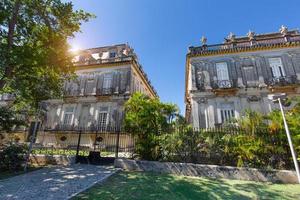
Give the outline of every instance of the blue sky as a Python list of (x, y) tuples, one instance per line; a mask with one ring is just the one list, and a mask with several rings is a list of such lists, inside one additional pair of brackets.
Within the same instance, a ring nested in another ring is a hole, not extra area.
[(123, 43), (127, 43), (134, 48), (144, 69), (158, 93), (162, 101), (176, 103), (183, 114), (185, 109), (184, 100), (185, 76), (185, 59), (188, 46), (195, 46), (200, 45), (200, 39), (202, 35), (208, 37), (208, 44), (221, 43), (226, 36), (231, 32), (237, 35), (244, 35), (250, 30), (254, 31), (258, 33), (278, 31), (281, 25), (285, 25), (289, 28), (300, 28), (300, 0), (254, 0), (250, 1), (232, 0), (122, 0), (73, 0), (75, 9), (82, 9), (98, 16), (82, 26), (82, 33), (76, 34), (75, 38), (71, 40), (71, 44), (81, 49)]

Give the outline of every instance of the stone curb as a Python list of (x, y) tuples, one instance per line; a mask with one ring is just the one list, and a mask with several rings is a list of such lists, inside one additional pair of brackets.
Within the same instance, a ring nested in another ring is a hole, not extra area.
[(221, 179), (229, 179), (242, 180), (263, 182), (282, 183), (286, 183), (293, 184), (298, 183), (296, 173), (295, 171), (283, 170), (267, 170), (252, 168), (224, 166), (199, 164), (187, 163), (163, 162), (156, 161), (134, 160), (120, 158), (115, 160), (114, 166), (117, 168), (121, 168), (125, 170), (134, 171), (142, 171), (164, 173), (180, 175), (212, 178)]

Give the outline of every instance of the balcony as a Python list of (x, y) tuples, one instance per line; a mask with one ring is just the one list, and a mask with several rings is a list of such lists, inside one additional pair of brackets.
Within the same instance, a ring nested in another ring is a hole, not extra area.
[(216, 80), (212, 81), (211, 85), (212, 87), (212, 92), (215, 93), (216, 96), (234, 96), (238, 90), (237, 85), (237, 79), (233, 79), (229, 80)]
[(73, 64), (76, 66), (92, 65), (97, 64), (112, 63), (128, 61), (130, 61), (134, 58), (131, 56), (126, 56), (122, 57), (115, 57), (104, 59), (96, 59), (98, 60), (90, 58), (88, 59), (78, 61)]
[(273, 77), (269, 79), (266, 80), (266, 84), (268, 85), (268, 88), (271, 92), (276, 93), (283, 93), (292, 94), (296, 93), (296, 90), (298, 86), (299, 81), (297, 80), (297, 76), (293, 75), (295, 76), (276, 77)]
[(273, 77), (267, 80), (266, 83), (267, 85), (272, 87), (273, 86), (280, 86), (278, 87), (283, 86), (294, 85), (298, 83), (297, 78), (297, 76), (295, 75), (291, 76), (287, 76), (277, 77)]
[(112, 95), (114, 90), (114, 88), (104, 88), (100, 89), (97, 89), (97, 93), (95, 94), (103, 96), (109, 95)]
[(212, 81), (212, 85), (211, 83), (213, 89), (223, 89), (236, 88), (237, 86), (237, 80), (235, 79), (231, 79), (233, 80), (216, 80)]

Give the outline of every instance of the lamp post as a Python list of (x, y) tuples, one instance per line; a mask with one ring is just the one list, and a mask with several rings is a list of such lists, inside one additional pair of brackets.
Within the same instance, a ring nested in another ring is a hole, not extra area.
[(269, 100), (273, 101), (275, 103), (279, 103), (280, 108), (283, 120), (286, 133), (288, 140), (288, 141), (292, 156), (295, 167), (296, 172), (298, 179), (299, 185), (300, 183), (300, 175), (299, 166), (297, 160), (296, 154), (293, 146), (291, 137), (287, 122), (286, 121), (285, 115), (284, 112), (282, 105), (282, 100), (285, 100), (287, 97), (288, 96), (284, 93), (278, 93), (280, 94), (276, 94), (268, 95)]

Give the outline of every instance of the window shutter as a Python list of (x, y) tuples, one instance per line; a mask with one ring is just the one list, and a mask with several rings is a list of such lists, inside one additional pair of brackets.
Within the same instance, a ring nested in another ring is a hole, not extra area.
[(114, 109), (112, 115), (112, 122), (116, 127), (118, 125), (119, 121), (119, 113), (117, 109)]
[(227, 63), (225, 62), (221, 62), (223, 63), (216, 63), (216, 67), (218, 80), (229, 80), (229, 77)]
[(269, 62), (271, 69), (273, 77), (278, 77), (276, 78), (280, 77), (285, 76), (285, 72), (282, 64), (281, 58), (277, 57), (279, 58), (269, 58)]
[(90, 95), (94, 93), (95, 83), (95, 79), (94, 75), (92, 75), (88, 77), (86, 83), (86, 89), (85, 93), (86, 95)]
[(125, 72), (123, 71), (120, 75), (120, 80), (121, 78), (120, 83), (120, 93), (124, 93), (126, 89), (127, 79), (127, 72)]
[(112, 85), (113, 91), (116, 91), (117, 83), (117, 74), (115, 71), (112, 75)]
[(131, 72), (129, 69), (126, 74), (126, 79), (125, 92), (130, 92), (130, 88), (131, 76)]
[(98, 79), (97, 84), (97, 94), (101, 94), (103, 86), (103, 81), (104, 75), (102, 74), (97, 76), (99, 77), (96, 79)]
[(80, 95), (84, 95), (85, 86), (86, 82), (86, 75), (85, 77), (84, 75), (80, 77)]
[(248, 67), (243, 67), (244, 74), (245, 76), (246, 82), (253, 81), (257, 80), (255, 78), (255, 71), (253, 66), (246, 66)]

